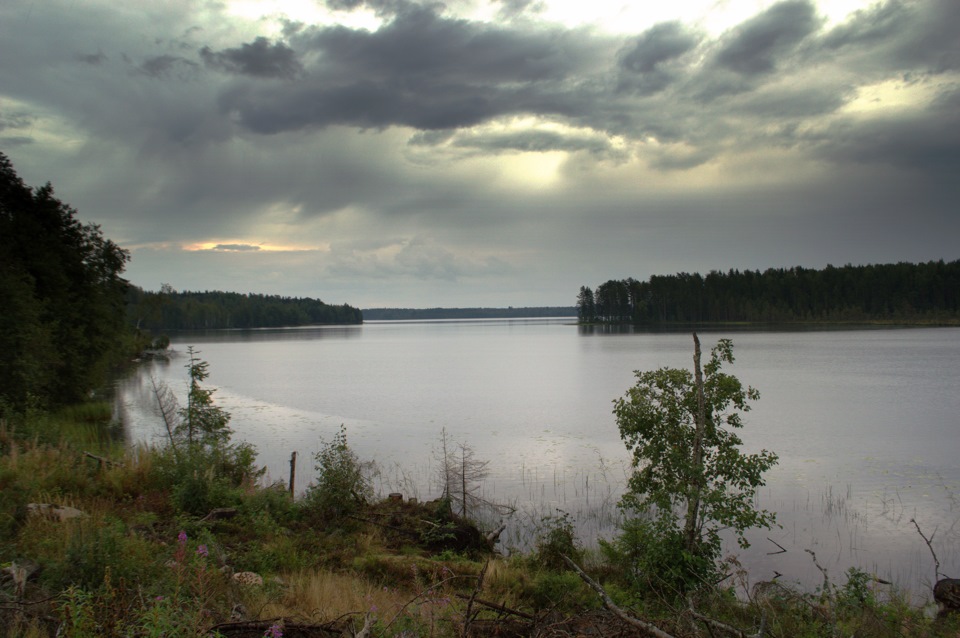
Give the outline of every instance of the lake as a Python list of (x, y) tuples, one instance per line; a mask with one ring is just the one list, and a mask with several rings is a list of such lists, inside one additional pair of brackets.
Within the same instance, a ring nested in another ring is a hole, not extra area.
[[(170, 361), (148, 361), (117, 385), (118, 411), (132, 440), (162, 442), (163, 426), (155, 407), (150, 377), (165, 381), (183, 401), (187, 391), (186, 348), (191, 344), (208, 363), (216, 403), (231, 413), (235, 439), (254, 443), (271, 478), (287, 480), (291, 451), (299, 454), (297, 487), (302, 489), (311, 478), (314, 453), (345, 424), (350, 445), (361, 459), (377, 461), (375, 484), (382, 495), (395, 490), (424, 500), (439, 497), (436, 456), (442, 432), (490, 464), (482, 487), (484, 498), (516, 507), (501, 542), (506, 548), (527, 548), (542, 517), (568, 511), (587, 545), (615, 532), (618, 499), (629, 471), (629, 455), (619, 438), (611, 403), (634, 384), (634, 370), (691, 366), (693, 347), (689, 333), (658, 333), (576, 326), (571, 318), (550, 319), (411, 322), (368, 322), (363, 325), (183, 334), (171, 339), (177, 355)], [(734, 339), (736, 364), (724, 368), (761, 392), (741, 431), (747, 452), (767, 448), (781, 457), (758, 496), (759, 506), (778, 512), (779, 528), (750, 532), (751, 549), (729, 548), (749, 570), (753, 582), (776, 576), (811, 588), (823, 582), (806, 549), (812, 549), (835, 583), (853, 565), (927, 596), (934, 578), (934, 559), (911, 519), (930, 537), (944, 574), (960, 576), (960, 327), (826, 330), (704, 330), (699, 333), (705, 352), (722, 336)]]

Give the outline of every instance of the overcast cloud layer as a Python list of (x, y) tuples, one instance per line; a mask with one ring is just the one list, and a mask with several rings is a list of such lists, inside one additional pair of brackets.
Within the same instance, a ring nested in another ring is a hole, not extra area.
[(578, 287), (616, 278), (698, 271), (960, 259), (960, 2), (950, 0), (843, 2), (855, 11), (836, 12), (839, 3), (785, 0), (717, 28), (719, 15), (689, 10), (625, 24), (560, 20), (562, 6), (551, 2), (421, 3), (408, 0), (331, 0), (282, 15), (269, 13), (285, 3), (243, 3), (190, 0), (142, 3), (5, 0), (0, 6), (0, 149), (29, 184), (52, 182), (59, 196), (133, 254), (127, 276), (143, 288), (214, 289), (306, 296), (363, 307), (573, 305)]

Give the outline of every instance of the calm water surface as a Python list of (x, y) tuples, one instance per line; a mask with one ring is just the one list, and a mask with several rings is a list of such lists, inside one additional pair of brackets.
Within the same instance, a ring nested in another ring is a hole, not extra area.
[[(185, 349), (192, 344), (209, 363), (217, 404), (231, 412), (235, 438), (255, 443), (272, 479), (287, 479), (291, 451), (299, 452), (298, 488), (310, 479), (313, 454), (345, 424), (351, 446), (361, 458), (378, 461), (377, 488), (427, 499), (437, 497), (435, 452), (442, 430), (490, 463), (483, 490), (486, 497), (516, 506), (503, 542), (508, 546), (526, 547), (539, 519), (560, 509), (575, 517), (585, 540), (612, 534), (629, 461), (612, 414), (612, 402), (634, 383), (633, 371), (692, 365), (692, 340), (688, 333), (621, 333), (577, 328), (570, 319), (368, 323), (363, 325), (180, 335), (172, 342), (181, 357), (147, 364), (119, 385), (119, 406), (133, 440), (158, 441), (164, 429), (153, 407), (150, 375), (165, 381), (182, 399), (186, 394)], [(960, 576), (960, 328), (829, 330), (700, 332), (705, 349), (722, 337), (734, 338), (736, 363), (727, 370), (760, 390), (761, 398), (746, 416), (742, 437), (749, 452), (767, 448), (781, 456), (759, 497), (760, 506), (777, 511), (780, 528), (752, 533), (750, 550), (732, 548), (757, 581), (782, 574), (784, 579), (815, 587), (821, 578), (804, 549), (812, 549), (836, 581), (854, 565), (924, 594), (934, 575), (933, 558), (911, 522), (914, 518), (933, 540), (943, 573)]]

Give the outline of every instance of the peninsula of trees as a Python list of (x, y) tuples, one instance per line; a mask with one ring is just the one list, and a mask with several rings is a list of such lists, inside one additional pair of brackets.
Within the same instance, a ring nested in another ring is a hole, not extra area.
[(647, 282), (631, 279), (606, 281), (594, 290), (582, 285), (577, 300), (577, 314), (581, 322), (653, 324), (715, 322), (853, 322), (857, 321), (952, 322), (960, 321), (960, 261), (945, 262), (941, 260), (917, 264), (907, 263), (834, 267), (830, 266), (820, 270), (798, 267), (750, 271), (731, 270), (726, 273), (712, 271), (706, 275), (683, 273), (666, 276), (651, 276)]
[(148, 292), (135, 287), (130, 288), (127, 295), (127, 310), (129, 319), (137, 328), (155, 332), (166, 330), (237, 329), (299, 326), (315, 324), (362, 324), (363, 316), (360, 310), (348, 305), (331, 305), (317, 299), (215, 291), (197, 292), (178, 292), (165, 283), (159, 292)]

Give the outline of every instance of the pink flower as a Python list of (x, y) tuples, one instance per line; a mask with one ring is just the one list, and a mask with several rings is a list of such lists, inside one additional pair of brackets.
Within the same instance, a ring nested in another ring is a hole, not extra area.
[(206, 545), (202, 544), (197, 547), (196, 551), (197, 555), (203, 556), (204, 557), (208, 556), (208, 549)]
[(186, 532), (181, 530), (178, 535), (178, 541), (180, 545), (185, 545), (187, 541), (187, 536)]
[(282, 638), (283, 634), (282, 629), (279, 625), (273, 624), (266, 630), (264, 634), (264, 638)]

